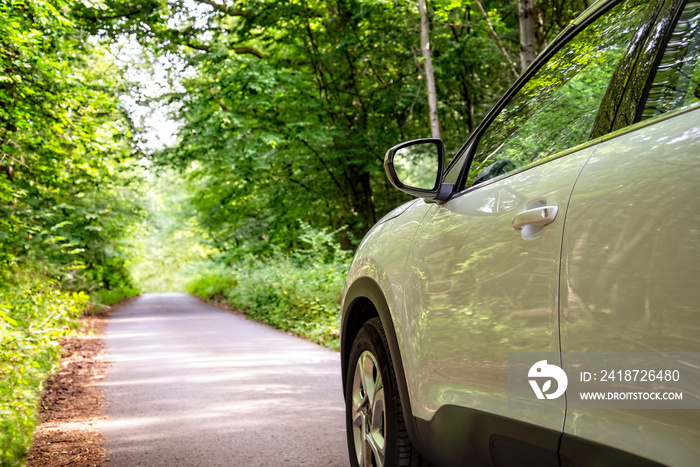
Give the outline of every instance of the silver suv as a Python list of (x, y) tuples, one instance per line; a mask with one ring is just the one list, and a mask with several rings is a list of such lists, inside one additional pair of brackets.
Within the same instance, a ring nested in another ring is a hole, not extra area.
[[(350, 461), (355, 466), (427, 465), (698, 465), (700, 461), (700, 411), (697, 402), (700, 386), (686, 386), (682, 408), (669, 403), (656, 406), (576, 404), (581, 384), (638, 385), (629, 394), (656, 394), (697, 377), (700, 344), (700, 2), (677, 0), (602, 0), (590, 7), (538, 58), (495, 107), (445, 168), (443, 142), (433, 138), (398, 144), (387, 152), (384, 166), (394, 187), (417, 197), (379, 220), (362, 241), (348, 274), (342, 302), (341, 347)], [(560, 382), (532, 383), (544, 367), (568, 374), (568, 388)], [(526, 393), (517, 396), (512, 386), (519, 375), (530, 379), (532, 401), (522, 406)], [(513, 373), (518, 357), (550, 354), (525, 371)], [(653, 356), (667, 359), (654, 364), (674, 368), (644, 368)], [(604, 365), (595, 371), (583, 371), (583, 364)], [(645, 379), (658, 369), (662, 379)]]

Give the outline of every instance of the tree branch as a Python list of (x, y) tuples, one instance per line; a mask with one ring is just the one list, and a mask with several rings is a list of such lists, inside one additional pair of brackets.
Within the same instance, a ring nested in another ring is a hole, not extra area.
[(179, 43), (181, 44), (196, 50), (206, 51), (210, 50), (211, 47), (207, 45), (196, 44), (191, 42), (192, 41), (189, 41), (185, 43)]
[(297, 139), (303, 144), (317, 157), (328, 174), (340, 192), (349, 204), (352, 205), (341, 185), (332, 172), (325, 161), (322, 157), (307, 141), (302, 138)]
[(248, 46), (236, 46), (232, 49), (238, 54), (250, 54), (262, 59), (264, 58), (264, 54), (256, 48)]
[(76, 15), (82, 19), (94, 21), (107, 21), (122, 18), (128, 18), (136, 15), (144, 11), (143, 7), (136, 8), (137, 9), (122, 13), (120, 13), (108, 16), (98, 16), (96, 12), (97, 10), (87, 10), (92, 12), (92, 16), (85, 16), (78, 14)]
[(519, 74), (514, 63), (510, 58), (504, 46), (498, 37), (498, 36), (489, 19), (488, 15), (483, 6), (480, 0), (475, 0), (475, 1), (488, 27), (489, 32), (497, 44), (501, 52), (505, 58), (516, 80), (519, 76)]
[[(262, 59), (264, 58), (264, 54), (256, 48), (248, 46), (235, 46), (231, 49), (236, 53), (241, 55), (244, 54), (250, 54)], [(211, 46), (208, 45), (198, 44), (191, 41), (185, 42), (180, 42), (170, 39), (174, 42), (181, 44), (196, 50), (207, 51), (211, 49)]]

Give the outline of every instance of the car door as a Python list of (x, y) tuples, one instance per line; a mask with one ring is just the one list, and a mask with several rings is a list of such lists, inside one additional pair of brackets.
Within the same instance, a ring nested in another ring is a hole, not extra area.
[[(643, 75), (641, 90), (631, 109), (621, 109), (642, 122), (618, 132), (598, 148), (583, 170), (575, 186), (568, 209), (563, 247), (561, 279), (561, 342), (564, 371), (576, 373), (577, 352), (599, 355), (603, 352), (649, 352), (681, 363), (681, 382), (691, 375), (686, 370), (697, 370), (700, 347), (700, 286), (700, 213), (698, 209), (700, 169), (700, 1), (676, 2), (679, 13), (667, 15), (673, 25), (660, 47), (648, 85), (644, 68), (634, 72)], [(672, 410), (647, 406), (652, 410), (615, 408), (608, 410), (586, 409), (577, 404), (576, 394), (569, 394), (561, 455), (565, 465), (604, 465), (601, 446), (608, 446), (668, 465), (696, 465), (700, 456), (700, 411), (683, 408)], [(662, 391), (665, 385), (655, 381), (630, 387)], [(687, 405), (698, 399), (696, 386), (683, 395)], [(641, 368), (617, 366), (623, 371)]]
[(548, 410), (537, 410), (537, 399), (529, 409), (509, 407), (508, 386), (508, 358), (513, 353), (536, 352), (550, 354), (551, 364), (559, 365), (559, 269), (564, 220), (571, 192), (582, 168), (597, 148), (589, 142), (601, 103), (607, 98), (613, 78), (624, 81), (620, 67), (639, 44), (640, 24), (646, 32), (658, 10), (656, 2), (632, 0), (612, 4), (586, 20), (574, 37), (548, 57), (523, 85), (504, 102), (466, 153), (472, 167), (460, 177), (465, 190), (443, 204), (433, 206), (417, 232), (405, 272), (404, 317), (399, 339), (407, 344), (402, 355), (414, 416), (423, 421), (420, 435), (435, 451), (458, 452), (448, 461), (455, 464), (470, 458), (484, 464), (509, 460), (523, 466), (530, 457), (534, 465), (558, 465), (557, 451), (565, 412), (565, 398), (547, 402)]

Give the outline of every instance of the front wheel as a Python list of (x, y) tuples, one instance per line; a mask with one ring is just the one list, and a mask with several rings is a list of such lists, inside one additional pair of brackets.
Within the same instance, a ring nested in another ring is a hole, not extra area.
[(413, 447), (407, 434), (396, 381), (385, 334), (379, 317), (366, 322), (358, 334), (351, 349), (345, 393), (347, 436), (351, 463), (353, 467), (364, 467), (425, 466)]

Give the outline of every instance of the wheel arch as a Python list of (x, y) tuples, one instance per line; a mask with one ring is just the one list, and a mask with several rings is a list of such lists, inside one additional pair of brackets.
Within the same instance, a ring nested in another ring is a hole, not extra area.
[(341, 336), (341, 360), (343, 387), (345, 392), (349, 367), (349, 357), (353, 342), (359, 331), (366, 322), (375, 317), (379, 317), (384, 328), (389, 346), (389, 351), (396, 378), (406, 429), (413, 445), (418, 448), (419, 453), (422, 449), (415, 420), (413, 416), (400, 350), (394, 324), (387, 301), (380, 287), (374, 279), (367, 277), (360, 277), (349, 287), (344, 299), (342, 309)]

